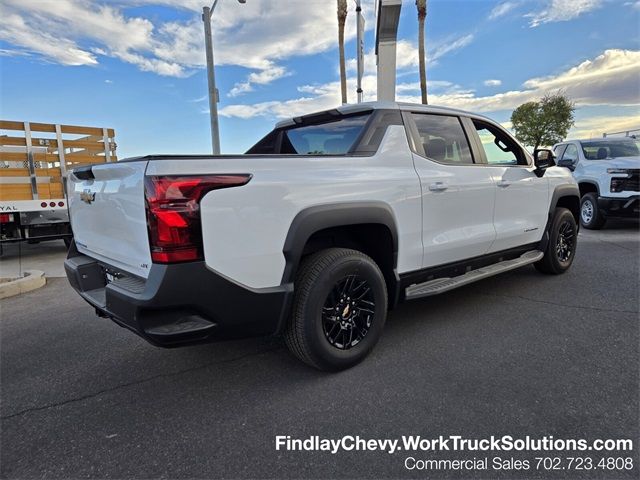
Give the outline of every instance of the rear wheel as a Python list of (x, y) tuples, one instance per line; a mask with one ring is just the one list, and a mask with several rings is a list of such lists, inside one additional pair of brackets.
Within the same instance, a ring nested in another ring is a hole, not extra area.
[(379, 268), (371, 258), (358, 251), (339, 248), (331, 248), (312, 254), (303, 261), (296, 278), (294, 303), (285, 334), (285, 340), (292, 353), (307, 364), (322, 370), (339, 370), (348, 368), (362, 361), (377, 342), (383, 329), (387, 312), (387, 294), (385, 280)]
[(584, 195), (581, 200), (580, 219), (581, 224), (584, 228), (591, 229), (601, 229), (604, 225), (606, 221), (606, 217), (598, 207), (597, 197), (596, 193), (591, 192)]
[(574, 259), (577, 245), (577, 225), (572, 213), (567, 208), (557, 208), (549, 231), (549, 241), (543, 258), (534, 264), (539, 271), (549, 274), (559, 274), (563, 273), (569, 269)]

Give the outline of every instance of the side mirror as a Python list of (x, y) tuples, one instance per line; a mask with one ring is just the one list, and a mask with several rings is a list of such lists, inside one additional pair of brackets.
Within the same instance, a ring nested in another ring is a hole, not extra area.
[(575, 169), (575, 164), (574, 160), (570, 159), (563, 159), (557, 162), (558, 167), (559, 166), (567, 168), (572, 171), (576, 170)]
[(534, 152), (534, 164), (536, 168), (535, 172), (538, 177), (542, 177), (546, 169), (555, 165), (553, 152), (549, 149), (536, 149)]

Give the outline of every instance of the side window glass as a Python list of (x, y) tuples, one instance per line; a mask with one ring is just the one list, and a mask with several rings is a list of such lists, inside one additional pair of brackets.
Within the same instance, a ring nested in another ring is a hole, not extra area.
[(452, 164), (474, 164), (467, 139), (461, 124), (459, 118), (452, 116), (412, 113), (412, 117), (416, 125), (420, 139), (419, 140), (423, 147), (426, 157), (441, 163)]
[(578, 151), (576, 146), (572, 144), (569, 144), (566, 149), (562, 157), (562, 160), (570, 160), (575, 163), (578, 159)]
[(488, 164), (493, 165), (504, 165), (511, 166), (528, 164), (527, 159), (518, 144), (511, 139), (508, 135), (491, 125), (480, 122), (474, 120), (473, 122), (480, 139), (483, 148), (485, 152)]
[(277, 154), (276, 148), (277, 148), (278, 131), (274, 130), (268, 134), (246, 152), (246, 154)]
[(561, 159), (564, 152), (567, 147), (567, 144), (559, 144), (561, 145), (557, 145), (554, 149), (554, 153), (557, 159), (559, 160)]

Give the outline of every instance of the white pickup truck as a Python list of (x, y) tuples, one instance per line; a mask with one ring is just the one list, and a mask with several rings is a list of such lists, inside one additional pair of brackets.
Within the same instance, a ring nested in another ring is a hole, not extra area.
[(570, 169), (579, 186), (581, 197), (581, 226), (590, 229), (599, 229), (603, 227), (608, 218), (623, 217), (637, 218), (640, 214), (640, 141), (632, 137), (610, 137), (597, 139), (565, 141), (554, 146), (554, 152), (557, 158), (557, 164)]
[(347, 368), (362, 360), (379, 340), (388, 311), (402, 301), (438, 294), (483, 278), (532, 263), (543, 273), (560, 274), (569, 269), (576, 254), (580, 192), (568, 169), (554, 167), (551, 150), (538, 150), (533, 157), (500, 125), (484, 117), (462, 111), (419, 105), (376, 102), (348, 106), (283, 121), (244, 155), (194, 156), (156, 155), (74, 169), (68, 185), (71, 219), (74, 237), (65, 266), (69, 282), (100, 316), (108, 317), (156, 345), (167, 347), (258, 335), (283, 335), (291, 351), (304, 362), (326, 371)]

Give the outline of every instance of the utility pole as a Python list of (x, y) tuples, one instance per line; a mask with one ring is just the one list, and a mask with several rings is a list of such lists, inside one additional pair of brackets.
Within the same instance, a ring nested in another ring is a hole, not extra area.
[(355, 0), (357, 17), (357, 91), (357, 103), (362, 103), (363, 99), (362, 81), (364, 66), (364, 41), (365, 21), (363, 15), (362, 16), (361, 0)]
[[(219, 0), (215, 0), (211, 7), (203, 7), (202, 19), (204, 23), (205, 43), (207, 69), (208, 89), (210, 116), (212, 147), (212, 152), (215, 156), (220, 154), (220, 146), (219, 125), (217, 105), (219, 98), (218, 91), (216, 87), (214, 66), (213, 45), (211, 22), (212, 15)], [(244, 4), (247, 0), (238, 0), (239, 3)]]
[(217, 109), (218, 95), (215, 80), (214, 62), (212, 41), (211, 20), (211, 13), (217, 2), (216, 0), (212, 8), (204, 7), (202, 17), (204, 24), (207, 71), (210, 118), (211, 130), (212, 152), (215, 155), (220, 155), (220, 150), (219, 126)]

